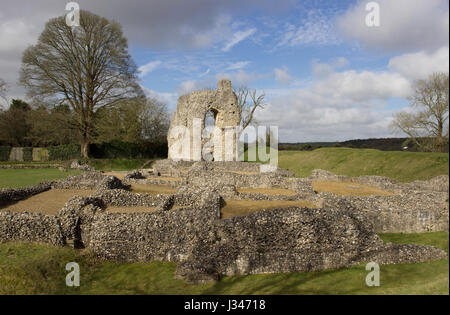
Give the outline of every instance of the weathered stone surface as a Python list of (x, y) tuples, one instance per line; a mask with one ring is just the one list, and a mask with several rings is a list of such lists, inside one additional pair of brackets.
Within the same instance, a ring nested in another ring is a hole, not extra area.
[(48, 243), (61, 246), (65, 244), (65, 237), (61, 229), (59, 217), (51, 215), (44, 215), (37, 213), (21, 213), (6, 211), (0, 211), (0, 242), (17, 241), (22, 241), (42, 243)]
[[(210, 110), (215, 114), (215, 127), (222, 131), (220, 136), (217, 135), (213, 136), (214, 150), (214, 161), (222, 161), (226, 160), (225, 147), (225, 129), (229, 127), (233, 128), (239, 126), (240, 120), (241, 119), (236, 96), (232, 89), (231, 81), (225, 79), (219, 81), (217, 90), (210, 90), (198, 91), (183, 95), (178, 99), (178, 103), (176, 111), (172, 119), (168, 135), (169, 159), (175, 160), (200, 161), (203, 146), (202, 141), (194, 141), (197, 135), (200, 135), (205, 126), (205, 116)], [(232, 141), (233, 155), (231, 160), (236, 160), (236, 142), (235, 131), (230, 131), (233, 135), (231, 137)], [(190, 134), (183, 137), (178, 131), (181, 127), (186, 127)], [(179, 149), (179, 144), (190, 148), (189, 152), (180, 154)], [(201, 120), (199, 128), (194, 128), (194, 118)], [(195, 152), (201, 153), (197, 156)]]
[(72, 169), (80, 170), (85, 171), (95, 171), (95, 169), (86, 164), (80, 164), (78, 160), (72, 160), (74, 161), (70, 162), (69, 168)]
[(8, 203), (17, 201), (22, 200), (31, 196), (51, 189), (52, 182), (43, 182), (33, 186), (23, 188), (9, 189), (0, 189), (0, 206)]
[(104, 204), (101, 199), (93, 197), (82, 197), (78, 196), (69, 200), (60, 211), (58, 216), (60, 220), (60, 226), (66, 238), (74, 240), (74, 245), (77, 247), (85, 247), (89, 243), (90, 235), (90, 226), (96, 213), (104, 211)]
[(84, 173), (80, 175), (76, 175), (70, 176), (65, 179), (60, 180), (53, 182), (52, 187), (59, 189), (106, 189), (125, 188), (121, 181), (114, 176), (108, 176), (98, 171), (90, 171)]
[(217, 221), (200, 231), (190, 255), (177, 265), (177, 276), (191, 282), (202, 282), (216, 278), (220, 275), (240, 275), (262, 273), (310, 271), (349, 266), (366, 261), (374, 261), (381, 264), (420, 261), (446, 258), (447, 255), (445, 251), (428, 246), (400, 245), (385, 245), (373, 231), (364, 216), (357, 212), (341, 210), (307, 209), (292, 207), (291, 208), (257, 212), (246, 216)]
[(338, 196), (333, 194), (322, 192), (318, 196), (322, 201), (322, 207), (327, 208), (333, 208), (338, 207), (344, 209), (356, 209), (364, 213), (372, 224), (374, 229), (378, 233), (419, 233), (423, 232), (448, 231), (449, 225), (449, 213), (448, 204), (446, 200), (448, 197), (447, 193), (435, 192), (423, 192), (410, 190), (391, 196), (368, 196), (364, 197), (354, 196)]

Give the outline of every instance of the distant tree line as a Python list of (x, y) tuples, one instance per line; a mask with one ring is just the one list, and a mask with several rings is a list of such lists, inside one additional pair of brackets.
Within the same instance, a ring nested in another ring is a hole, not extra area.
[[(338, 142), (321, 142), (299, 143), (279, 143), (279, 150), (304, 151), (310, 151), (321, 148), (332, 147), (342, 147), (362, 149), (375, 149), (383, 151), (403, 151), (418, 152), (423, 150), (412, 142), (410, 142), (410, 138), (374, 138), (370, 139), (357, 139)], [(448, 145), (443, 147), (443, 152), (449, 152), (449, 148)], [(422, 141), (427, 141), (426, 139)]]
[[(55, 146), (79, 143), (79, 135), (76, 124), (76, 115), (68, 105), (31, 105), (19, 99), (13, 99), (8, 110), (0, 110), (0, 145), (20, 147), (40, 147)], [(169, 122), (169, 117), (164, 104), (154, 99), (141, 98), (120, 101), (108, 108), (101, 108), (93, 114), (93, 130), (91, 134), (93, 144), (110, 143), (117, 143), (121, 142), (138, 144), (149, 143), (165, 143)]]

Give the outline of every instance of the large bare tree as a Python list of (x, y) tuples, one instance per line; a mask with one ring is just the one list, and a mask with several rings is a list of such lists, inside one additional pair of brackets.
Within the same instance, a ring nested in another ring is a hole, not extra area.
[(416, 82), (413, 87), (414, 92), (410, 99), (411, 105), (410, 110), (397, 113), (394, 117), (391, 127), (395, 130), (400, 131), (408, 135), (411, 141), (423, 151), (433, 151), (442, 152), (448, 144), (449, 138), (449, 73), (434, 73), (426, 80), (420, 80)]
[(142, 96), (142, 92), (137, 83), (137, 69), (128, 52), (127, 40), (123, 35), (121, 25), (116, 22), (105, 19), (87, 11), (80, 11), (79, 26), (71, 27), (67, 25), (64, 17), (59, 17), (49, 20), (40, 36), (36, 45), (30, 47), (24, 52), (22, 60), (21, 83), (27, 88), (28, 96), (46, 99), (51, 99), (58, 104), (68, 104), (76, 116), (76, 125), (79, 135), (82, 155), (87, 158), (89, 145), (93, 139), (94, 133), (94, 113), (100, 107), (112, 105), (121, 100), (133, 97)]
[(254, 122), (254, 114), (257, 108), (264, 108), (265, 93), (260, 93), (256, 90), (252, 90), (246, 87), (241, 87), (234, 91), (237, 97), (239, 110), (240, 110), (241, 120), (240, 124), (243, 130), (249, 125)]

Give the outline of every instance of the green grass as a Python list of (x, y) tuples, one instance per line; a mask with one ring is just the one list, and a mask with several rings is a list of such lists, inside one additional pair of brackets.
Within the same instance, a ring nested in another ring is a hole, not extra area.
[(43, 181), (60, 179), (66, 177), (70, 175), (80, 174), (82, 172), (75, 170), (70, 170), (66, 172), (61, 171), (57, 169), (49, 168), (44, 168), (42, 169), (0, 169), (0, 188), (11, 188), (24, 187), (28, 186), (35, 185)]
[(382, 151), (371, 149), (329, 148), (322, 148), (311, 151), (279, 151), (279, 167), (293, 171), (297, 177), (306, 177), (310, 176), (313, 169), (323, 169), (341, 175), (353, 176), (368, 175), (375, 175), (389, 177), (402, 182), (409, 182), (415, 180), (426, 180), (439, 175), (449, 175), (449, 153), (443, 153), (408, 152), (392, 151)]
[[(417, 264), (381, 265), (380, 270), (380, 287), (368, 287), (364, 284), (367, 273), (364, 265), (336, 270), (304, 273), (275, 274), (223, 277), (218, 283), (197, 285), (187, 284), (181, 280), (173, 279), (176, 264), (165, 262), (139, 263), (126, 263), (100, 262), (85, 254), (67, 247), (60, 248), (47, 245), (19, 243), (0, 244), (0, 294), (449, 294), (449, 259)], [(449, 239), (447, 232), (408, 234), (386, 234), (381, 236), (385, 242), (424, 244), (432, 245), (445, 249), (448, 253)], [(81, 285), (77, 288), (65, 287), (65, 264), (73, 261), (80, 264)]]

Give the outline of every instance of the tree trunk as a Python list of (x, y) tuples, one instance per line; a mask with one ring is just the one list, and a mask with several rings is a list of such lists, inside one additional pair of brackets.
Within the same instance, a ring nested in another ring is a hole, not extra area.
[(83, 158), (88, 158), (89, 148), (89, 141), (86, 139), (82, 139), (81, 144), (81, 153)]

